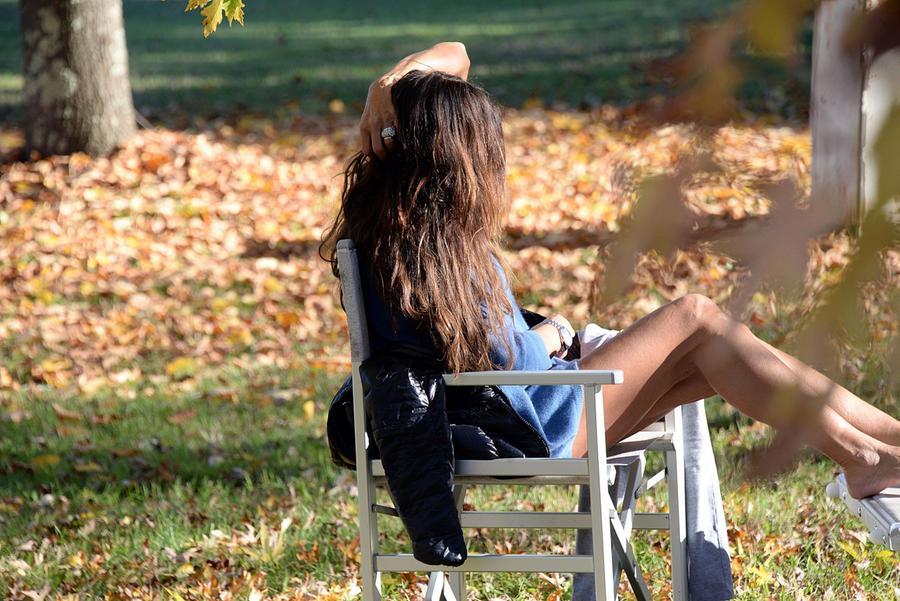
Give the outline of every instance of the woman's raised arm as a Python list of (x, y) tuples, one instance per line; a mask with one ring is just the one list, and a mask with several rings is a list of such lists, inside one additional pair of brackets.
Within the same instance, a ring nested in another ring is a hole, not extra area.
[(361, 149), (367, 155), (386, 159), (388, 154), (395, 149), (394, 142), (391, 138), (381, 138), (382, 130), (386, 127), (395, 125), (395, 115), (391, 100), (391, 87), (395, 81), (412, 70), (431, 70), (440, 71), (466, 79), (471, 65), (464, 45), (459, 42), (441, 42), (429, 48), (405, 57), (386, 73), (375, 80), (369, 87), (366, 103), (359, 125)]

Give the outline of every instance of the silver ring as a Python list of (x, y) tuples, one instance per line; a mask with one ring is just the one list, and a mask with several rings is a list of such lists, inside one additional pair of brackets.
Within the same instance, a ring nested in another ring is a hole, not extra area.
[(381, 130), (381, 137), (384, 139), (392, 138), (396, 136), (396, 130), (394, 126), (387, 126)]

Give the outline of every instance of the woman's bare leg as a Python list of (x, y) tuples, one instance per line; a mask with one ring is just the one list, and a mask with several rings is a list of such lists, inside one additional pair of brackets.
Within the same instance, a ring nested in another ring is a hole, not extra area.
[(814, 388), (825, 394), (832, 387), (837, 389), (829, 400), (830, 406), (842, 417), (859, 430), (889, 445), (900, 446), (900, 420), (894, 418), (869, 403), (864, 401), (820, 372), (796, 358), (762, 340), (756, 339)]
[[(581, 360), (584, 369), (621, 368), (625, 373), (625, 384), (607, 387), (604, 391), (608, 442), (614, 443), (660, 412), (654, 407), (665, 397), (673, 401), (670, 391), (680, 385), (683, 390), (701, 390), (701, 395), (679, 401), (685, 403), (705, 395), (703, 382), (742, 412), (779, 429), (797, 431), (810, 444), (835, 460), (845, 468), (851, 495), (864, 496), (900, 482), (900, 448), (885, 443), (859, 430), (841, 416), (831, 405), (852, 408), (862, 400), (847, 400), (839, 387), (830, 386), (824, 391), (799, 376), (755, 337), (746, 326), (728, 317), (710, 300), (700, 295), (688, 295), (651, 313)], [(574, 444), (574, 452), (583, 454), (585, 447), (582, 431)]]

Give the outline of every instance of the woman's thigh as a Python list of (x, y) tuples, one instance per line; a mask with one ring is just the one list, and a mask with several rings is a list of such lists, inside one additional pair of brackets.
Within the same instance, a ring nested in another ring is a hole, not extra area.
[[(648, 314), (590, 353), (581, 358), (579, 364), (582, 369), (621, 369), (625, 378), (622, 384), (606, 386), (603, 390), (607, 443), (613, 444), (631, 433), (648, 419), (652, 420), (660, 412), (653, 409), (661, 399), (673, 407), (708, 394), (709, 386), (690, 360), (690, 352), (709, 335), (711, 322), (722, 317), (713, 315), (717, 310), (711, 300), (699, 295), (687, 295)], [(581, 428), (573, 446), (573, 454), (586, 447), (582, 421)], [(660, 408), (663, 414), (672, 408)]]

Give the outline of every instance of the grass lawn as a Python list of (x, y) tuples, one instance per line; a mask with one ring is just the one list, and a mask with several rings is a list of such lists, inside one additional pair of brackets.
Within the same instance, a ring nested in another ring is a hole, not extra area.
[[(353, 588), (346, 568), (358, 557), (353, 479), (331, 466), (323, 436), (325, 404), (340, 375), (323, 369), (258, 370), (227, 367), (194, 381), (160, 383), (136, 382), (88, 398), (47, 392), (21, 400), (32, 415), (24, 420), (0, 422), (0, 454), (6, 463), (32, 466), (0, 478), (0, 595), (16, 598), (24, 590), (78, 591), (95, 597), (154, 592), (170, 598), (205, 598), (226, 589), (243, 599), (253, 591), (291, 591), (282, 598), (340, 599)], [(766, 439), (767, 432), (733, 416), (721, 403), (709, 401), (731, 536), (740, 599), (808, 599), (893, 598), (898, 574), (895, 555), (862, 542), (858, 523), (822, 494), (834, 469), (829, 462), (812, 457), (773, 483), (745, 484), (740, 474), (742, 452)], [(507, 575), (475, 576), (470, 588), (478, 599), (545, 599), (568, 592), (571, 581), (553, 574), (538, 576)], [(522, 492), (514, 487), (483, 487), (471, 500), (478, 508), (572, 510), (577, 495), (574, 489)], [(526, 536), (510, 532), (481, 530), (468, 532), (470, 551), (573, 550), (573, 532), (533, 531)], [(668, 591), (665, 535), (639, 534), (638, 550), (656, 597)], [(388, 598), (416, 598), (423, 575), (385, 577)], [(384, 549), (404, 549), (405, 537), (396, 519), (382, 518)], [(665, 493), (656, 494), (647, 509), (665, 502)]]
[[(389, 2), (278, 0), (247, 1), (246, 27), (221, 28), (212, 38), (202, 39), (199, 14), (183, 14), (184, 1), (125, 0), (125, 17), (132, 84), (138, 109), (155, 117), (177, 106), (196, 113), (227, 112), (249, 108), (263, 110), (295, 101), (303, 111), (322, 112), (333, 98), (342, 100), (351, 112), (357, 110), (370, 81), (404, 55), (442, 40), (464, 40), (473, 62), (472, 76), (506, 105), (519, 106), (533, 98), (545, 103), (562, 102), (574, 107), (604, 103), (625, 104), (669, 91), (665, 85), (648, 77), (644, 68), (653, 60), (670, 56), (686, 43), (688, 27), (727, 14), (735, 0), (649, 0), (637, 3), (626, 0), (551, 2), (546, 0), (425, 2), (394, 0)], [(791, 69), (744, 52), (743, 62), (751, 74), (740, 95), (753, 111), (804, 115), (808, 94), (808, 55)], [(19, 101), (21, 62), (17, 1), (0, 0), (0, 111), (10, 112)]]

